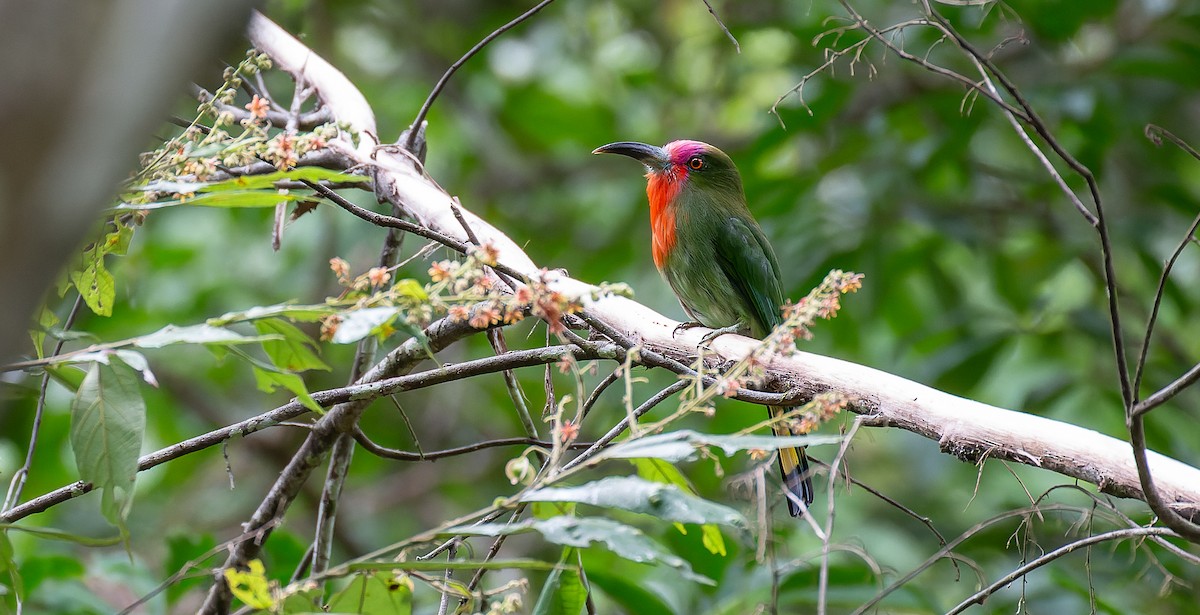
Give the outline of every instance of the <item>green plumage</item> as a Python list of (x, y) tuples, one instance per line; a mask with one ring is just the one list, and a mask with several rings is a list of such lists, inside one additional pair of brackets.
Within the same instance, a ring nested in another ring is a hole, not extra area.
[[(594, 153), (614, 153), (633, 157), (646, 165), (655, 263), (691, 318), (709, 328), (735, 330), (762, 340), (782, 321), (780, 309), (784, 299), (778, 262), (770, 243), (749, 210), (739, 174), (732, 160), (721, 149), (696, 141), (675, 141), (661, 148), (634, 142), (618, 142), (598, 148)], [(802, 449), (780, 448), (779, 459), (792, 517), (804, 513), (798, 501), (811, 504), (814, 496), (806, 457)], [(791, 433), (785, 422), (777, 421), (772, 425), (777, 436)], [(772, 419), (791, 409), (771, 408)]]
[(674, 248), (667, 253), (662, 272), (688, 314), (698, 322), (712, 329), (739, 325), (751, 336), (761, 339), (782, 321), (779, 309), (783, 301), (778, 261), (758, 222), (750, 214), (733, 163), (723, 154), (711, 156), (708, 168), (718, 169), (725, 163), (733, 173), (705, 174), (704, 170), (691, 172), (674, 201), (675, 235)]

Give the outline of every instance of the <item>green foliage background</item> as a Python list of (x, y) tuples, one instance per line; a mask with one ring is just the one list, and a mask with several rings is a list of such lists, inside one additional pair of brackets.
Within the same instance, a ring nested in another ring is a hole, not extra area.
[[(821, 37), (846, 21), (836, 2), (714, 2), (741, 47), (739, 54), (699, 0), (657, 2), (561, 0), (488, 47), (456, 75), (430, 114), (428, 172), (469, 208), (523, 244), (534, 261), (589, 282), (627, 281), (640, 301), (679, 319), (683, 314), (651, 265), (643, 183), (628, 162), (591, 157), (592, 148), (616, 140), (700, 139), (719, 145), (739, 163), (752, 209), (777, 248), (789, 297), (801, 297), (832, 267), (865, 273), (865, 287), (802, 348), (869, 365), (969, 398), (1125, 436), (1096, 236), (991, 104), (872, 45), (855, 65), (842, 60), (771, 111), (772, 105), (824, 61), (827, 47), (858, 41), (862, 33)], [(1156, 147), (1142, 132), (1151, 122), (1199, 144), (1200, 6), (1165, 2), (1018, 2), (982, 7), (936, 7), (1009, 75), (1071, 153), (1097, 173), (1109, 217), (1127, 338), (1138, 348), (1162, 263), (1182, 238), (1200, 200), (1200, 163), (1172, 146)], [(313, 304), (339, 292), (327, 260), (342, 255), (358, 273), (373, 265), (384, 233), (327, 207), (290, 225), (279, 253), (269, 247), (270, 211), (181, 208), (152, 214), (135, 235), (128, 255), (108, 261), (118, 285), (112, 318), (85, 314), (76, 328), (108, 341), (287, 299)], [(105, 612), (125, 604), (237, 529), (304, 434), (281, 427), (141, 473), (130, 520), (132, 563), (118, 549), (88, 549), (12, 535), (26, 583), (47, 612)], [(382, 2), (288, 0), (268, 4), (266, 13), (349, 74), (376, 110), (382, 140), (393, 140), (408, 123), (443, 70), (478, 40), (528, 7), (528, 3), (469, 0)], [(405, 537), (511, 492), (501, 468), (517, 449), (492, 449), (435, 463), (390, 463), (359, 451), (343, 500), (335, 561)], [(851, 473), (927, 517), (949, 538), (1064, 481), (1046, 472), (989, 462), (981, 470), (941, 454), (934, 443), (901, 431), (861, 432), (847, 459)], [(1071, 556), (991, 599), (975, 612), (1193, 612), (1198, 571), (1171, 555), (1122, 545)], [(631, 518), (719, 582), (715, 589), (684, 582), (671, 570), (630, 565), (597, 548), (582, 552), (590, 580), (604, 590), (602, 612), (747, 612), (770, 598), (769, 579), (749, 540), (729, 540), (729, 558), (710, 556), (694, 533)], [(195, 349), (171, 347), (149, 356), (161, 387), (145, 387), (149, 451), (269, 409), (291, 395), (258, 393), (249, 369)], [(520, 433), (499, 375), (404, 395), (400, 401), (427, 451)], [(927, 529), (862, 490), (839, 488), (836, 542), (860, 546), (894, 579), (939, 548)], [(1200, 357), (1196, 252), (1188, 248), (1167, 285), (1143, 395), (1174, 379)], [(960, 549), (991, 579), (1071, 537), (1071, 513), (986, 529)], [(774, 553), (785, 566), (779, 596), (783, 612), (808, 612), (815, 598), (817, 538), (775, 511)], [(27, 498), (78, 479), (68, 448), (70, 394), (53, 385)], [(942, 612), (975, 590), (973, 573), (940, 563), (887, 600), (881, 612)], [(0, 416), (0, 475), (6, 480), (23, 459), (36, 393), (35, 379), (9, 379)], [(1149, 422), (1151, 446), (1188, 464), (1200, 461), (1194, 390), (1155, 412)], [(286, 579), (307, 544), (320, 485), (314, 480), (267, 545), (267, 574)], [(831, 608), (841, 613), (875, 594), (879, 580), (859, 558), (842, 554), (831, 571)], [(93, 493), (24, 521), (93, 536), (111, 535)], [(705, 461), (686, 471), (706, 497), (748, 508), (745, 493), (725, 487), (748, 465), (743, 458), (725, 464), (731, 474), (719, 479)], [(411, 438), (391, 404), (379, 403), (365, 415), (364, 430), (385, 444), (412, 449)], [(910, 52), (972, 75), (951, 44), (915, 28), (900, 41)], [(761, 420), (759, 408), (723, 401), (715, 418), (691, 420), (692, 427), (722, 434)], [(305, 375), (310, 391), (343, 385), (354, 348), (324, 345), (321, 358), (335, 369)], [(918, 16), (914, 5), (867, 0), (853, 5), (879, 27)], [(589, 440), (625, 414), (616, 388), (583, 427)], [(150, 613), (186, 607), (204, 581), (190, 580), (150, 602)], [(545, 329), (525, 323), (507, 333), (512, 345), (538, 344)], [(540, 370), (526, 370), (522, 380), (535, 408), (542, 404)], [(537, 540), (518, 538), (507, 549), (556, 560)], [(447, 363), (488, 352), (481, 339), (443, 355)], [(645, 373), (638, 400), (671, 381), (665, 374)], [(1132, 501), (1121, 507), (1144, 523), (1144, 506)], [(281, 96), (292, 87), (280, 74), (270, 85)], [(1062, 493), (1052, 500), (1087, 506), (1087, 499)], [(1186, 582), (1159, 593), (1168, 572)], [(425, 277), (420, 260), (399, 276)], [(574, 390), (569, 377), (557, 376), (561, 392)], [(181, 95), (180, 114), (194, 108)]]

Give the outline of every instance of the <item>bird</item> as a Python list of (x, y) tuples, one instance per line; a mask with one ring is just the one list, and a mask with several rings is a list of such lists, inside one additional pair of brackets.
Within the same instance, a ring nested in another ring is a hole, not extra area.
[[(763, 340), (782, 320), (783, 291), (777, 256), (762, 229), (750, 212), (739, 172), (731, 158), (712, 144), (692, 140), (677, 140), (660, 147), (633, 141), (614, 142), (595, 149), (592, 154), (617, 154), (635, 159), (645, 165), (650, 213), (653, 261), (692, 321), (680, 327), (701, 325), (714, 330), (703, 336), (702, 345), (725, 333), (742, 333)], [(800, 517), (815, 498), (806, 455), (802, 447), (779, 449), (779, 461), (789, 512), (794, 517)], [(788, 427), (781, 421), (771, 422), (775, 436), (792, 435)], [(791, 409), (769, 406), (770, 416), (774, 419)]]

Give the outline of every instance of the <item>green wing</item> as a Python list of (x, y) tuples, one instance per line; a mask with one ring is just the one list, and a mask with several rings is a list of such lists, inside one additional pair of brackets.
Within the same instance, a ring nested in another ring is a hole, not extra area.
[(737, 292), (744, 312), (750, 316), (749, 326), (755, 337), (762, 337), (782, 321), (780, 310), (783, 300), (778, 262), (772, 248), (761, 229), (753, 219), (747, 220), (737, 217), (730, 217), (725, 221), (721, 232), (717, 233), (716, 249), (718, 265)]

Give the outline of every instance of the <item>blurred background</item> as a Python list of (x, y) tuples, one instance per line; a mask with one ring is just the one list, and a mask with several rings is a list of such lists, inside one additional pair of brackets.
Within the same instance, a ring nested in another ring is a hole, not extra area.
[[(702, 139), (723, 148), (741, 168), (750, 206), (776, 248), (788, 296), (799, 299), (833, 267), (866, 274), (864, 286), (802, 349), (869, 365), (961, 396), (1125, 437), (1097, 237), (992, 104), (872, 43), (853, 64), (846, 57), (807, 81), (801, 96), (790, 91), (837, 50), (862, 39), (837, 2), (713, 2), (741, 52), (698, 0), (580, 2), (561, 0), (491, 44), (452, 79), (429, 115), (427, 170), (450, 194), (524, 246), (534, 261), (591, 283), (627, 281), (643, 304), (682, 320), (682, 311), (652, 265), (643, 179), (631, 161), (591, 156), (592, 148), (616, 140)], [(1144, 0), (1127, 2), (938, 4), (936, 8), (1010, 77), (1066, 149), (1097, 175), (1111, 232), (1127, 341), (1139, 349), (1163, 262), (1182, 240), (1200, 202), (1200, 163), (1174, 146), (1156, 147), (1143, 133), (1150, 122), (1200, 146), (1200, 5)], [(137, 232), (128, 256), (112, 260), (118, 299), (111, 319), (84, 314), (76, 328), (108, 341), (288, 299), (310, 304), (340, 292), (327, 261), (341, 255), (359, 273), (374, 265), (384, 233), (329, 207), (289, 224), (280, 252), (271, 251), (269, 211), (178, 208), (153, 214)], [(109, 612), (87, 596), (121, 607), (218, 542), (235, 535), (304, 433), (284, 426), (141, 473), (131, 521), (133, 562), (120, 550), (83, 550), (14, 536), (19, 558), (40, 562), (30, 574), (46, 612)], [(385, 143), (403, 131), (442, 72), (481, 38), (530, 7), (530, 2), (289, 0), (266, 3), (265, 13), (348, 74), (374, 107)], [(435, 463), (402, 464), (358, 452), (343, 500), (335, 561), (370, 551), (513, 492), (501, 469), (520, 449), (492, 449)], [(1067, 480), (1046, 472), (992, 461), (979, 468), (940, 453), (936, 443), (896, 430), (860, 431), (846, 459), (849, 473), (928, 518), (948, 539)], [(1198, 571), (1162, 549), (1106, 545), (1035, 573), (972, 612), (1194, 613)], [(584, 557), (607, 612), (749, 612), (770, 598), (770, 577), (756, 560), (754, 540), (727, 535), (728, 558), (709, 556), (696, 534), (636, 520), (720, 584), (714, 589), (683, 582), (670, 569), (639, 569), (595, 548)], [(146, 390), (149, 451), (267, 410), (291, 396), (257, 392), (249, 369), (192, 348), (167, 348), (150, 356), (161, 387)], [(403, 395), (399, 400), (426, 451), (521, 433), (499, 374)], [(938, 551), (938, 541), (923, 525), (857, 487), (840, 486), (834, 541), (866, 551), (890, 582)], [(1188, 248), (1166, 287), (1141, 395), (1147, 395), (1189, 369), (1200, 354), (1196, 252)], [(1052, 512), (996, 524), (959, 548), (990, 580), (1070, 538), (1079, 513)], [(771, 541), (781, 569), (780, 610), (807, 613), (815, 599), (817, 538), (776, 507)], [(888, 598), (880, 612), (943, 612), (976, 590), (975, 573), (941, 562)], [(70, 394), (54, 386), (27, 493), (30, 498), (76, 479), (66, 440)], [(1157, 410), (1148, 421), (1152, 448), (1195, 466), (1200, 460), (1195, 391)], [(23, 462), (37, 389), (32, 380), (6, 383), (0, 422), (0, 477)], [(314, 480), (267, 545), (267, 573), (286, 580), (309, 541), (320, 481)], [(744, 456), (724, 461), (724, 477), (707, 460), (684, 467), (703, 495), (751, 511), (749, 494), (736, 486), (750, 464)], [(881, 580), (861, 558), (835, 556), (830, 608), (847, 612), (876, 593)], [(959, 51), (930, 28), (912, 27), (894, 41), (919, 57), (975, 78)], [(25, 521), (107, 536), (93, 494)], [(412, 437), (386, 399), (367, 412), (363, 428), (379, 442), (412, 450)], [(715, 418), (689, 417), (689, 427), (723, 434), (762, 420), (758, 407), (722, 400)], [(913, 4), (865, 0), (850, 3), (878, 28), (921, 17)], [(310, 391), (343, 385), (354, 348), (326, 345), (322, 356), (335, 370), (306, 375)], [(616, 386), (583, 426), (582, 439), (595, 439), (626, 412)], [(147, 612), (187, 611), (204, 580), (183, 582), (150, 603)], [(513, 347), (544, 343), (544, 327), (525, 322), (506, 333)], [(641, 371), (634, 404), (671, 382), (670, 375)], [(480, 338), (443, 353), (446, 363), (491, 352)], [(532, 408), (542, 406), (541, 369), (520, 373)], [(511, 540), (507, 553), (554, 557), (538, 540)], [(1066, 489), (1048, 501), (1089, 508), (1090, 499)], [(271, 90), (285, 102), (293, 86), (283, 75), (270, 75)], [(428, 261), (416, 261), (398, 276), (425, 279)], [(1141, 502), (1120, 504), (1138, 522), (1150, 521)], [(1069, 184), (1088, 203), (1084, 183), (1058, 163)], [(577, 391), (572, 377), (555, 373), (559, 394)], [(193, 117), (195, 105), (180, 92), (177, 115)], [(603, 363), (583, 378), (591, 386), (613, 368)], [(206, 88), (219, 86), (222, 66), (214, 63)], [(177, 133), (166, 123), (145, 141)], [(850, 415), (821, 430), (836, 434)], [(62, 316), (73, 299), (50, 305)], [(811, 451), (828, 462), (834, 449)], [(406, 255), (422, 246), (409, 237)]]

